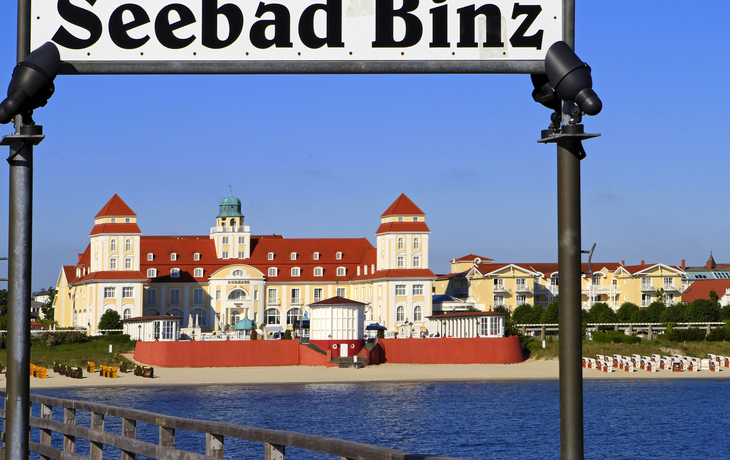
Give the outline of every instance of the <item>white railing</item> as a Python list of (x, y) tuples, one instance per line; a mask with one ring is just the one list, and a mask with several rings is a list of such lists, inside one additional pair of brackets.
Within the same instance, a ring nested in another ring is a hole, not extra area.
[(303, 303), (303, 299), (301, 298), (291, 298), (290, 300), (290, 304), (293, 305), (302, 305)]
[(508, 293), (512, 291), (505, 285), (495, 285), (493, 288), (493, 292), (494, 292)]
[(657, 290), (656, 286), (652, 283), (642, 283), (641, 286), (641, 291), (655, 291)]
[(226, 232), (231, 233), (244, 233), (250, 230), (248, 226), (219, 226), (217, 227), (211, 227), (210, 233)]
[(528, 285), (517, 285), (515, 289), (515, 292), (525, 292), (529, 293), (532, 292), (532, 288)]
[(668, 284), (664, 284), (663, 287), (664, 291), (680, 291), (680, 289), (672, 283), (666, 283)]
[(273, 306), (276, 305), (281, 305), (281, 299), (277, 298), (267, 298), (267, 303), (265, 304)]

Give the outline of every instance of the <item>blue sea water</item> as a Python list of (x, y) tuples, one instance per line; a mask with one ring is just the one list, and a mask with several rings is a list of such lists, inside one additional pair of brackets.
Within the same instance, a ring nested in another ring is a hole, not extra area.
[[(557, 381), (514, 381), (510, 382), (327, 384), (183, 387), (156, 388), (51, 390), (35, 392), (57, 397), (104, 403), (189, 418), (219, 421), (323, 435), (403, 450), (415, 453), (458, 457), (468, 459), (511, 459), (515, 458), (560, 459), (559, 434), (559, 390)], [(726, 405), (730, 398), (730, 380), (666, 380), (584, 381), (585, 459), (701, 459), (730, 457), (730, 419)], [(229, 459), (262, 458), (264, 446), (226, 438), (225, 457)], [(177, 436), (177, 447), (204, 453), (204, 435)], [(302, 450), (287, 449), (287, 459), (329, 459), (334, 457)], [(140, 428), (137, 436), (156, 443), (158, 434), (156, 427)], [(105, 430), (120, 433), (119, 421), (109, 418)], [(77, 453), (88, 452), (88, 444), (77, 444)], [(88, 417), (79, 417), (78, 423), (89, 427)], [(62, 419), (61, 411), (56, 410), (53, 418)]]

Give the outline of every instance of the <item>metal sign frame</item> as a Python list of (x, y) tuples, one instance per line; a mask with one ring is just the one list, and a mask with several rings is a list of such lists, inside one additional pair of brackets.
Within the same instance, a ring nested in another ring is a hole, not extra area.
[[(79, 74), (445, 74), (456, 73), (473, 74), (477, 73), (514, 74), (525, 74), (544, 73), (544, 59), (534, 60), (408, 60), (399, 61), (389, 60), (355, 60), (351, 61), (333, 60), (305, 60), (301, 61), (279, 60), (243, 61), (239, 60), (151, 61), (69, 61), (64, 63), (59, 72), (66, 75)], [(30, 53), (31, 0), (18, 0), (18, 62)], [(575, 0), (554, 0), (562, 3), (563, 40), (573, 47)]]

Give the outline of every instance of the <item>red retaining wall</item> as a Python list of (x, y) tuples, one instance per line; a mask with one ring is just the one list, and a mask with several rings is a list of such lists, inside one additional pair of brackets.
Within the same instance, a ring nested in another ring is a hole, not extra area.
[(523, 362), (523, 358), (518, 335), (501, 338), (449, 338), (427, 339), (379, 339), (378, 346), (370, 355), (370, 364), (385, 363), (441, 364), (472, 364), (477, 363), (484, 364), (497, 363), (502, 364)]
[[(222, 341), (137, 342), (134, 355), (135, 360), (149, 365), (167, 367), (243, 367), (304, 365), (313, 366), (325, 366), (330, 360), (331, 350), (323, 349), (328, 355), (323, 355), (293, 340)], [(478, 338), (468, 339), (450, 338), (428, 339), (380, 339), (377, 347), (369, 354), (369, 364), (390, 363), (434, 364), (515, 363), (523, 361), (519, 338), (515, 336), (501, 338)]]
[(300, 346), (296, 340), (222, 341), (137, 342), (134, 355), (136, 361), (147, 364), (165, 367), (243, 367), (266, 366), (310, 365), (326, 365), (330, 358), (304, 346)]

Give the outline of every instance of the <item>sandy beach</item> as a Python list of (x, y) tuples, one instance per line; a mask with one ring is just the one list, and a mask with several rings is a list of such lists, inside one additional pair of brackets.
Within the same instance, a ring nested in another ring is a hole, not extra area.
[[(73, 379), (50, 372), (47, 379), (30, 378), (31, 390), (64, 388), (106, 387), (198, 386), (217, 385), (301, 384), (310, 383), (358, 383), (381, 382), (468, 381), (549, 380), (556, 380), (559, 376), (559, 364), (557, 360), (529, 360), (522, 363), (510, 364), (425, 365), (421, 364), (383, 364), (360, 369), (347, 369), (305, 366), (256, 367), (234, 368), (173, 368), (155, 367), (155, 378), (143, 378), (130, 373), (121, 374), (115, 379), (102, 377), (98, 374), (85, 374), (83, 379)], [(621, 370), (610, 373), (601, 372), (595, 369), (583, 369), (585, 380), (602, 379), (665, 379), (730, 378), (730, 369), (723, 369), (719, 372), (704, 370), (697, 372), (676, 372), (662, 371), (656, 372), (638, 371), (629, 373)], [(5, 385), (4, 375), (0, 384)]]

